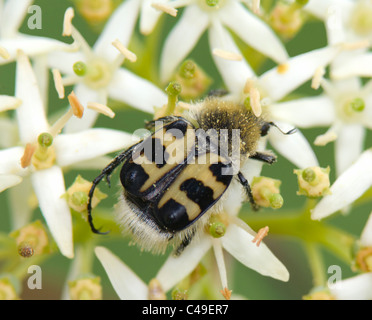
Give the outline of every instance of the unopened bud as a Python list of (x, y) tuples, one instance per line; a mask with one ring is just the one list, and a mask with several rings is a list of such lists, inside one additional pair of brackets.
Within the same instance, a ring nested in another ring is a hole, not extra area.
[(0, 279), (0, 300), (19, 300), (19, 297), (17, 293), (16, 287), (12, 280), (8, 277), (3, 277), (1, 278)]
[(266, 177), (254, 177), (251, 186), (252, 190), (252, 194), (256, 204), (262, 207), (270, 207), (274, 209), (278, 209), (282, 207), (284, 202), (283, 198), (280, 194), (280, 189), (281, 181)]
[(365, 272), (372, 272), (372, 247), (364, 247), (359, 250), (356, 255), (356, 264), (359, 269)]
[(173, 290), (171, 296), (172, 296), (172, 300), (186, 300), (188, 299), (188, 295), (186, 290), (177, 289), (177, 288)]
[(86, 277), (88, 278), (83, 278), (76, 280), (68, 282), (70, 299), (73, 300), (102, 300), (102, 287), (100, 283), (100, 277)]
[(210, 77), (192, 60), (186, 60), (180, 67), (178, 71), (175, 76), (175, 80), (180, 84), (182, 88), (182, 92), (180, 92), (180, 97), (185, 101), (199, 99), (205, 92), (209, 87), (212, 81)]
[[(85, 213), (87, 209), (87, 205), (89, 198), (89, 192), (91, 188), (92, 184), (90, 181), (86, 180), (79, 175), (78, 175), (75, 180), (73, 184), (69, 187), (63, 197), (67, 200), (69, 207), (76, 211), (81, 213)], [(101, 200), (106, 199), (107, 195), (103, 193), (97, 188), (96, 188), (93, 195), (92, 204), (92, 208), (96, 207)]]
[(40, 221), (36, 221), (13, 232), (9, 235), (16, 240), (18, 251), (19, 254), (24, 257), (30, 257), (35, 254), (38, 255), (48, 253), (51, 251), (50, 246), (50, 242), (46, 231), (44, 227)]

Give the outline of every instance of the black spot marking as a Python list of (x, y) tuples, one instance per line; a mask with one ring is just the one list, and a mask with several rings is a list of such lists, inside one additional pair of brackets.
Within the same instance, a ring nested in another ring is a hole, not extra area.
[(188, 123), (186, 121), (182, 120), (179, 120), (175, 121), (166, 126), (167, 133), (168, 132), (174, 134), (172, 135), (178, 139), (179, 139), (185, 136), (188, 127)]
[(120, 179), (123, 186), (127, 191), (133, 194), (138, 194), (140, 189), (145, 183), (148, 180), (149, 176), (145, 171), (142, 166), (133, 162), (129, 161), (123, 164), (120, 174)]
[(162, 142), (159, 138), (154, 138), (148, 139), (144, 141), (142, 146), (144, 153), (145, 156), (150, 162), (155, 163), (158, 168), (162, 168), (166, 163), (169, 158), (169, 154), (166, 151), (164, 146)]
[(217, 181), (221, 182), (227, 186), (229, 185), (232, 179), (232, 167), (230, 163), (226, 164), (219, 162), (215, 164), (210, 164), (209, 169), (216, 178)]
[(186, 192), (188, 198), (197, 204), (198, 204), (202, 212), (208, 209), (210, 205), (214, 202), (213, 194), (213, 190), (209, 187), (204, 186), (204, 184), (200, 181), (196, 179), (192, 178), (183, 182), (180, 186), (180, 190)]
[(168, 230), (173, 231), (178, 231), (184, 229), (190, 222), (188, 219), (187, 211), (185, 207), (179, 203), (172, 199), (170, 199), (160, 208), (158, 210), (156, 217), (162, 226)]

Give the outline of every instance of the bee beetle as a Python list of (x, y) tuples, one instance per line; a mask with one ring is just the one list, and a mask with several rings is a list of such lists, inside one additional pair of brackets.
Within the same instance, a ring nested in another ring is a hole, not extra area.
[(257, 144), (261, 136), (265, 136), (274, 124), (256, 116), (243, 105), (213, 97), (209, 97), (203, 101), (194, 105), (191, 111), (184, 117), (170, 116), (147, 122), (147, 128), (152, 130), (152, 134), (120, 154), (94, 179), (89, 195), (88, 208), (88, 220), (93, 233), (101, 233), (93, 224), (91, 203), (94, 190), (101, 180), (106, 177), (107, 181), (115, 168), (121, 165), (120, 180), (123, 188), (116, 212), (116, 217), (125, 234), (129, 234), (135, 242), (144, 250), (162, 254), (170, 244), (176, 248), (176, 254), (180, 254), (198, 231), (202, 230), (215, 206), (229, 187), (233, 179), (237, 179), (243, 187), (254, 210), (259, 209), (253, 198), (249, 183), (240, 170), (240, 164), (250, 158), (271, 164), (276, 161), (275, 155), (257, 151)]

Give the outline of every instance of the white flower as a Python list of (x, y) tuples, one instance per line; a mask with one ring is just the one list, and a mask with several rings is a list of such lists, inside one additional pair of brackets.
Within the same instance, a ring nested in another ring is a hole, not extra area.
[[(339, 281), (330, 286), (330, 292), (336, 299), (341, 300), (372, 300), (372, 272), (368, 272), (343, 280)], [(363, 230), (360, 238), (359, 243), (361, 247), (372, 247), (372, 213), (371, 213)]]
[(277, 112), (276, 116), (280, 119), (286, 119), (297, 126), (306, 128), (310, 127), (325, 126), (329, 127), (328, 131), (315, 140), (315, 145), (325, 145), (331, 141), (335, 141), (335, 152), (336, 172), (338, 176), (353, 163), (358, 157), (362, 151), (366, 132), (365, 128), (372, 129), (372, 80), (363, 86), (360, 79), (356, 78), (350, 78), (333, 82), (323, 79), (321, 82), (324, 92), (318, 96), (296, 99), (278, 104)]
[[(155, 277), (159, 282), (164, 292), (168, 291), (193, 271), (209, 249), (213, 248), (215, 255), (217, 264), (220, 274), (222, 287), (225, 295), (228, 288), (226, 271), (222, 249), (226, 250), (240, 262), (244, 265), (256, 271), (265, 276), (269, 276), (278, 280), (285, 281), (289, 281), (289, 273), (285, 267), (262, 242), (259, 246), (253, 243), (256, 234), (242, 221), (237, 219), (234, 220), (238, 222), (241, 226), (232, 223), (227, 227), (225, 235), (217, 240), (204, 232), (199, 238), (192, 241), (178, 257), (170, 255)], [(115, 290), (121, 299), (147, 299), (148, 293), (147, 285), (131, 270), (115, 256), (106, 249), (98, 246), (95, 251), (97, 256), (105, 269)]]
[(95, 250), (96, 255), (100, 261), (104, 268), (107, 274), (114, 289), (118, 295), (120, 299), (125, 300), (148, 300), (148, 286), (126, 265), (116, 256), (107, 249), (103, 247), (96, 247)]
[[(302, 118), (301, 110), (293, 109), (289, 115), (281, 106), (278, 102), (299, 86), (314, 76), (319, 68), (327, 66), (338, 53), (340, 49), (332, 47), (320, 48), (288, 59), (287, 63), (278, 67), (273, 68), (258, 77), (244, 59), (240, 61), (229, 61), (220, 57), (213, 56), (214, 60), (220, 71), (225, 84), (231, 94), (226, 97), (227, 99), (231, 98), (242, 102), (249, 95), (251, 98), (251, 105), (256, 115), (264, 114), (266, 120), (275, 122), (282, 131), (286, 131), (293, 129), (293, 125), (296, 125), (292, 118), (295, 117)], [(285, 135), (275, 128), (271, 128), (268, 137), (270, 142), (275, 149), (299, 168), (304, 168), (312, 166), (318, 166), (318, 161), (311, 147), (306, 139), (298, 129), (295, 133), (289, 135)], [(236, 45), (230, 39), (226, 44), (236, 52), (240, 52)], [(218, 47), (221, 40), (217, 37), (214, 37), (211, 46)], [(257, 96), (256, 101), (251, 96)], [(226, 35), (228, 31), (222, 31)]]
[(372, 172), (371, 168), (372, 158), (372, 149), (368, 149), (362, 153), (358, 159), (346, 170), (340, 175), (330, 188), (331, 194), (324, 197), (321, 200), (312, 211), (312, 219), (320, 220), (338, 211), (348, 207), (350, 205), (361, 196), (367, 190), (372, 186)]
[[(62, 80), (65, 85), (76, 84), (74, 90), (81, 103), (85, 105), (92, 101), (106, 105), (108, 97), (123, 102), (146, 112), (152, 113), (154, 106), (161, 106), (167, 102), (167, 95), (150, 82), (125, 69), (120, 67), (126, 57), (112, 45), (114, 41), (119, 40), (119, 46), (124, 48), (126, 56), (130, 58), (136, 59), (134, 54), (125, 49), (130, 39), (134, 23), (132, 15), (133, 6), (137, 6), (136, 1), (126, 1), (113, 13), (93, 48), (89, 46), (83, 37), (69, 21), (65, 21), (65, 29), (71, 28), (71, 35), (81, 47), (81, 51), (75, 53), (57, 52), (49, 55), (49, 64), (53, 69), (57, 69), (66, 76)], [(91, 127), (97, 118), (97, 112), (90, 110), (86, 110), (82, 121), (74, 119), (65, 127), (65, 132), (74, 132)], [(76, 62), (83, 62), (87, 72), (80, 76), (75, 73), (73, 67)], [(66, 11), (65, 17), (69, 15), (74, 16), (71, 8)]]
[(322, 19), (326, 24), (328, 43), (332, 45), (338, 44), (345, 45), (345, 48), (358, 49), (350, 52), (346, 51), (339, 55), (332, 65), (331, 72), (331, 76), (338, 79), (353, 76), (372, 76), (372, 53), (368, 51), (372, 41), (372, 3), (368, 0), (311, 0), (303, 9)]
[[(36, 78), (28, 59), (23, 53), (19, 52), (16, 75), (16, 97), (23, 102), (16, 110), (20, 142), (24, 146), (18, 146), (6, 149), (0, 150), (0, 191), (23, 180), (30, 181), (37, 197), (41, 211), (56, 242), (62, 254), (71, 258), (73, 254), (72, 229), (70, 210), (65, 199), (60, 197), (66, 192), (64, 182), (62, 167), (71, 166), (80, 162), (96, 158), (103, 155), (126, 147), (129, 143), (133, 143), (129, 134), (113, 130), (99, 128), (87, 130), (74, 134), (63, 134), (57, 135), (70, 115), (70, 111), (52, 126), (48, 125)], [(37, 143), (41, 133), (49, 133), (53, 138), (53, 145), (49, 148)], [(19, 202), (26, 202), (29, 194), (20, 193), (17, 198)], [(46, 157), (35, 159), (37, 153)], [(39, 151), (42, 147), (45, 152)]]
[(228, 43), (233, 42), (232, 37), (226, 30), (228, 27), (246, 43), (270, 58), (279, 63), (284, 63), (287, 59), (287, 53), (283, 45), (273, 31), (259, 18), (253, 14), (237, 0), (221, 0), (217, 1), (199, 0), (176, 0), (174, 1), (169, 1), (165, 4), (173, 8), (186, 7), (181, 17), (166, 39), (161, 57), (160, 68), (161, 80), (165, 82), (169, 79), (177, 66), (190, 52), (194, 47), (203, 33), (208, 29), (210, 45), (210, 49), (214, 55), (223, 56), (228, 59), (235, 60), (241, 60), (243, 56)]
[(335, 297), (338, 300), (372, 300), (372, 273), (365, 273), (343, 280), (339, 281), (330, 287), (330, 291), (331, 295)]
[(50, 38), (28, 35), (19, 33), (18, 30), (23, 20), (27, 13), (27, 11), (33, 2), (33, 0), (9, 0), (5, 1), (1, 1), (0, 6), (0, 56), (3, 56), (0, 60), (0, 65), (3, 64), (8, 63), (15, 60), (17, 56), (17, 50), (20, 49), (24, 51), (27, 55), (32, 57), (44, 54), (56, 50), (71, 50), (70, 45), (64, 43)]
[(360, 239), (360, 245), (363, 247), (372, 247), (372, 211), (363, 229)]
[(233, 220), (239, 224), (231, 223), (227, 226), (225, 235), (218, 239), (214, 238), (207, 234), (202, 234), (199, 238), (194, 240), (178, 257), (170, 256), (161, 268), (155, 278), (161, 283), (164, 290), (168, 291), (190, 273), (196, 267), (207, 251), (213, 247), (220, 275), (222, 288), (228, 289), (226, 270), (223, 257), (223, 249), (230, 253), (234, 258), (247, 267), (252, 269), (265, 276), (268, 276), (278, 280), (285, 281), (289, 281), (289, 273), (285, 267), (268, 248), (263, 242), (258, 247), (253, 241), (256, 235), (244, 222), (237, 218)]

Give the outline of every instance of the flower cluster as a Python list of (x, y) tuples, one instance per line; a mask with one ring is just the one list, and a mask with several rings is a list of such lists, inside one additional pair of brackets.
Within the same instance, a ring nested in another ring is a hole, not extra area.
[[(0, 121), (0, 200), (9, 206), (0, 216), (0, 299), (27, 298), (27, 290), (20, 290), (23, 281), (27, 282), (27, 269), (57, 255), (68, 258), (69, 271), (60, 295), (61, 299), (103, 299), (101, 277), (107, 276), (120, 299), (230, 299), (237, 298), (372, 299), (372, 143), (372, 2), (368, 0), (288, 0), (284, 1), (196, 0), (62, 0), (53, 23), (43, 21), (53, 6), (31, 0), (0, 0)], [(193, 116), (199, 102), (211, 95), (238, 104), (272, 127), (257, 142), (257, 153), (274, 159), (271, 150), (279, 156), (279, 162), (269, 169), (251, 155), (241, 159), (239, 169), (249, 190), (248, 196), (241, 178), (234, 177), (226, 191), (203, 219), (203, 227), (196, 230), (198, 235), (175, 254), (167, 250), (161, 263), (147, 263), (144, 269), (139, 261), (134, 271), (140, 251), (136, 250), (135, 258), (111, 212), (103, 198), (114, 198), (119, 188), (112, 185), (114, 192), (91, 189), (93, 180), (118, 152), (126, 149), (147, 136), (135, 126), (169, 116)], [(90, 205), (99, 224), (111, 231), (107, 236), (94, 235), (89, 228), (91, 222)], [(330, 259), (339, 267), (334, 275), (327, 272), (322, 248), (328, 249)], [(310, 268), (306, 268), (286, 242), (287, 238), (298, 245)], [(278, 282), (282, 291), (273, 297), (265, 287)], [(108, 240), (121, 240), (121, 246), (128, 257), (112, 246)], [(256, 214), (245, 204), (249, 199), (262, 209)], [(236, 271), (242, 266), (255, 270), (258, 276)], [(305, 288), (304, 277), (312, 280), (313, 286)]]

